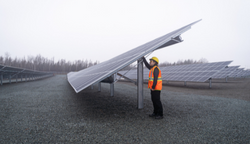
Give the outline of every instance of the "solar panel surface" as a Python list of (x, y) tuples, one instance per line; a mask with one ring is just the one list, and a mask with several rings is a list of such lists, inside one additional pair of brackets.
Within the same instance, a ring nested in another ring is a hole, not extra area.
[(226, 61), (224, 62), (219, 62), (200, 64), (195, 64), (179, 66), (172, 72), (170, 73), (167, 72), (167, 66), (165, 72), (167, 73), (163, 73), (163, 75), (162, 77), (167, 80), (176, 81), (183, 81), (200, 82), (204, 82), (208, 80), (217, 72), (229, 65), (232, 61)]
[[(200, 64), (193, 64), (174, 66), (160, 67), (162, 75), (162, 79), (168, 81), (181, 81), (200, 82), (204, 82), (208, 80), (213, 77), (214, 74), (223, 69), (231, 63), (233, 61), (227, 61), (223, 62), (219, 62)], [(129, 77), (131, 79), (136, 79), (137, 74), (136, 69), (128, 72), (125, 76)], [(144, 79), (148, 79), (148, 75), (149, 71), (148, 69), (144, 69)], [(124, 73), (127, 71), (122, 71), (118, 73)]]
[(248, 75), (248, 71), (246, 69), (243, 75), (242, 73), (242, 77), (244, 77)]
[(73, 73), (69, 73), (67, 76), (68, 81), (73, 88), (77, 93), (89, 86), (98, 82), (100, 82), (106, 78), (117, 72), (130, 64), (134, 62), (143, 56), (157, 49), (174, 44), (179, 43), (176, 41), (180, 40), (179, 36), (186, 31), (191, 28), (191, 26), (200, 21), (200, 20), (195, 22), (176, 30), (156, 39), (145, 44), (128, 51), (115, 57), (111, 59), (101, 63), (82, 70), (78, 72)]
[(239, 68), (233, 72), (229, 75), (229, 77), (233, 77), (234, 78), (238, 76), (238, 74), (239, 74), (245, 69), (243, 68)]
[(250, 71), (248, 69), (248, 71), (245, 75), (246, 77), (250, 76)]
[(225, 68), (218, 72), (214, 75), (213, 76), (212, 78), (218, 78), (218, 79), (222, 78), (226, 78), (227, 77), (232, 73), (237, 70), (238, 67), (239, 69), (239, 66), (233, 66)]
[(242, 71), (238, 73), (236, 77), (240, 78), (241, 77), (245, 77), (245, 75), (246, 75), (248, 71), (244, 70), (242, 70)]

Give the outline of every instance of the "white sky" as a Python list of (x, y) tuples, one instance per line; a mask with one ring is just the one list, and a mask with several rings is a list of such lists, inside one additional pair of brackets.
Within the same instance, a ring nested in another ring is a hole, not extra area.
[(7, 51), (13, 57), (21, 57), (40, 54), (49, 58), (55, 57), (55, 60), (62, 59), (71, 60), (86, 59), (97, 60), (102, 62), (163, 35), (197, 20), (204, 19), (196, 24), (188, 31), (182, 35), (183, 43), (177, 44), (154, 52), (151, 56), (157, 56), (161, 62), (166, 61), (171, 62), (175, 62), (179, 60), (190, 59), (198, 60), (201, 58), (205, 58), (210, 62), (233, 60), (234, 62), (230, 65), (241, 65), (242, 68), (250, 68), (250, 43), (249, 39), (250, 27), (250, 0), (178, 0), (174, 1), (166, 0), (128, 0), (124, 1), (112, 0), (91, 0), (85, 1), (81, 0), (53, 0), (0, 0), (0, 55), (4, 56)]

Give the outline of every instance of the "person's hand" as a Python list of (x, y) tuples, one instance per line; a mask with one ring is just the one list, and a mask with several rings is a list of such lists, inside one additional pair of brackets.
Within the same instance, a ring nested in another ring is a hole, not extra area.
[(154, 91), (154, 89), (150, 89), (153, 91)]

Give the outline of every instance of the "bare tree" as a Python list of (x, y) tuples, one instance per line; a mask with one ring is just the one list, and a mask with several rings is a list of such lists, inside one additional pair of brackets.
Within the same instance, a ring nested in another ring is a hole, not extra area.
[(199, 63), (208, 63), (208, 60), (204, 58), (201, 58), (199, 61)]
[(9, 53), (7, 52), (5, 53), (5, 57), (4, 61), (5, 65), (11, 65), (11, 58)]

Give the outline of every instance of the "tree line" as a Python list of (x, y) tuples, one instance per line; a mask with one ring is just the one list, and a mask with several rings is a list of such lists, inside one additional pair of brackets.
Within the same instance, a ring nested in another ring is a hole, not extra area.
[(34, 70), (39, 71), (43, 71), (59, 73), (67, 73), (71, 71), (78, 71), (91, 66), (95, 65), (99, 63), (98, 61), (93, 62), (90, 60), (84, 59), (86, 60), (82, 60), (68, 61), (64, 59), (59, 59), (61, 60), (55, 61), (54, 58), (51, 58), (51, 59), (41, 56), (40, 54), (36, 56), (31, 56), (20, 58), (12, 58), (9, 53), (5, 53), (5, 56), (0, 56), (0, 64), (3, 65), (21, 68)]
[[(0, 56), (0, 64), (3, 65), (21, 68), (25, 69), (29, 69), (39, 71), (43, 71), (59, 73), (67, 73), (73, 71), (78, 71), (97, 64), (100, 62), (98, 61), (93, 61), (85, 59), (86, 60), (82, 60), (68, 61), (64, 59), (59, 59), (61, 60), (55, 61), (53, 57), (51, 59), (41, 56), (40, 54), (36, 56), (31, 56), (20, 58), (12, 58), (9, 53), (5, 53), (5, 56)], [(173, 63), (165, 62), (160, 63), (159, 66), (168, 66), (179, 65), (190, 64), (201, 63), (205, 63), (209, 62), (204, 58), (200, 58), (202, 59), (196, 61), (191, 59), (185, 60), (177, 60), (179, 61)], [(128, 69), (135, 68), (135, 65), (132, 64), (128, 66), (123, 70)]]
[(178, 60), (178, 61), (173, 63), (165, 62), (159, 64), (159, 66), (171, 66), (180, 65), (193, 64), (197, 64), (208, 63), (208, 60), (204, 58), (199, 59), (201, 60), (186, 59), (188, 60)]

